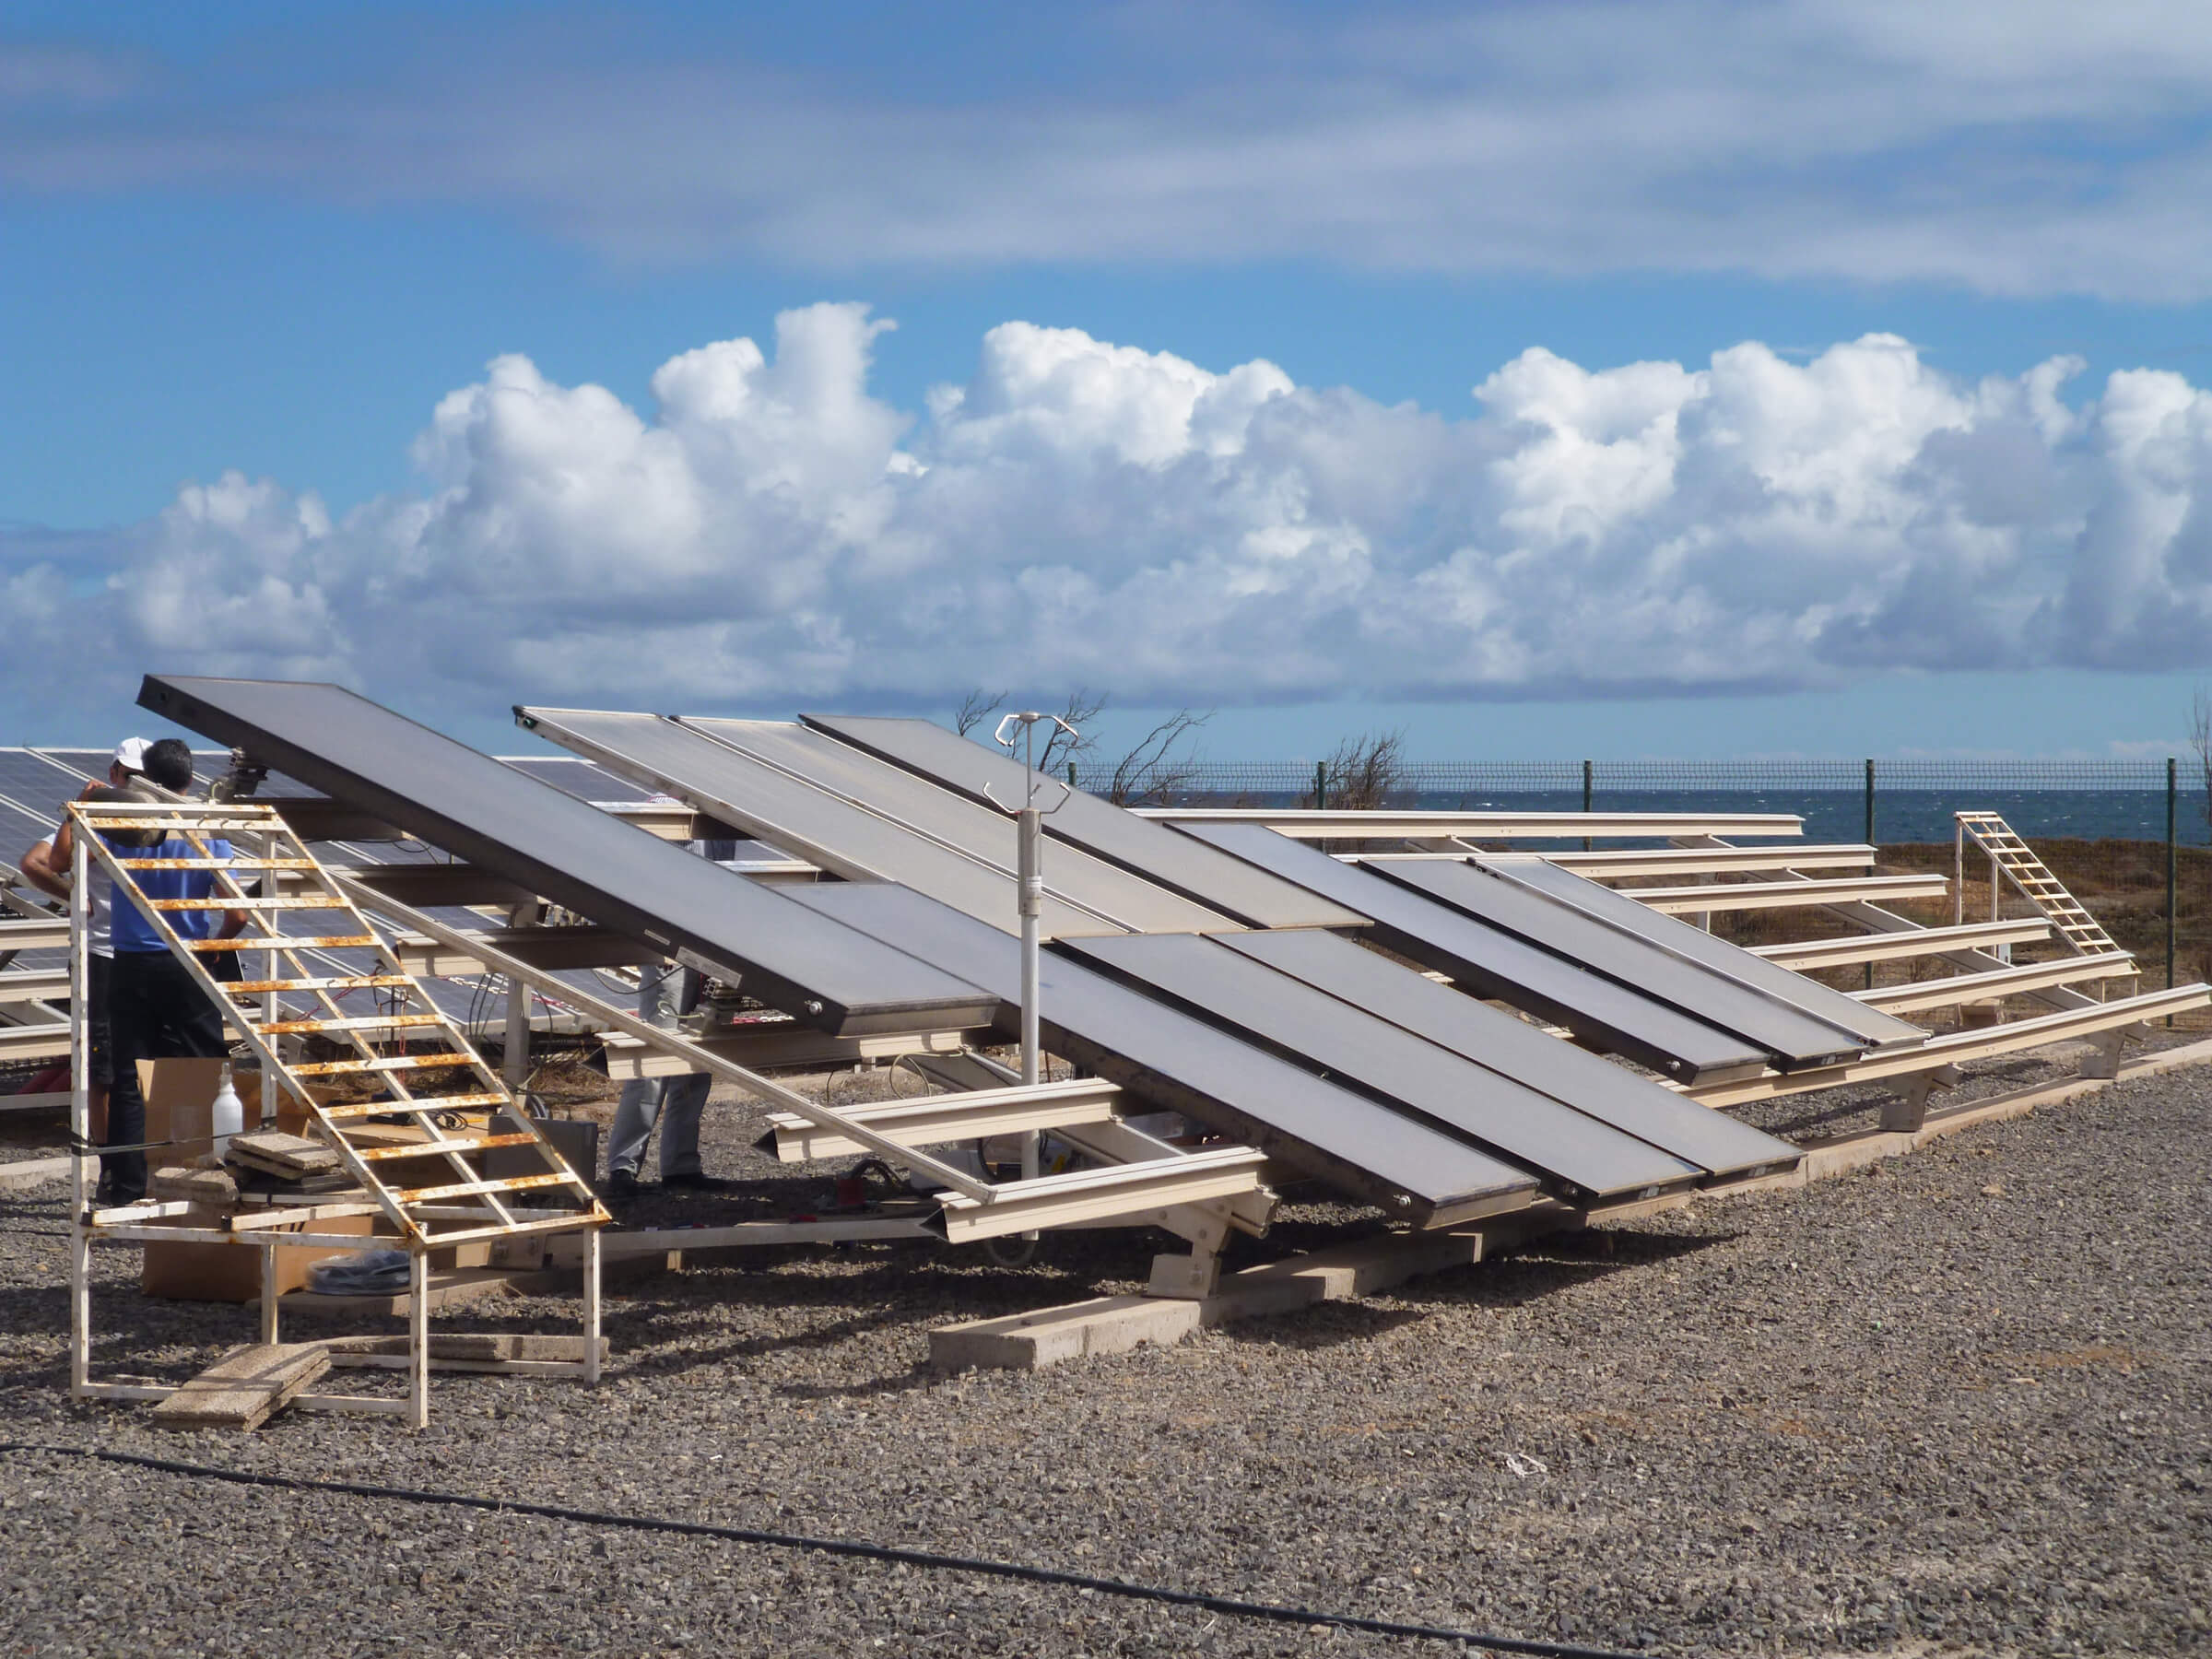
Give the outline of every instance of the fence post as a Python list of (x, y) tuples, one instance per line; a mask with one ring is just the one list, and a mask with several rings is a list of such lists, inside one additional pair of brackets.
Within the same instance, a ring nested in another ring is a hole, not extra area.
[(1325, 790), (1326, 784), (1326, 762), (1316, 761), (1314, 772), (1314, 793), (1317, 810), (1326, 810)]
[[(1586, 758), (1583, 763), (1583, 811), (1585, 816), (1592, 812), (1594, 800), (1594, 761)], [(1592, 839), (1586, 836), (1583, 839), (1583, 851), (1587, 852), (1592, 851)]]
[[(1865, 759), (1865, 804), (1864, 841), (1870, 846), (1876, 846), (1876, 762), (1872, 757)], [(1875, 983), (1875, 965), (1870, 961), (1865, 965), (1864, 977), (1865, 988), (1871, 990)]]
[(1077, 786), (1077, 763), (1071, 759), (1066, 762), (1066, 775), (1068, 785), (1072, 789)]
[[(2168, 757), (2166, 771), (2166, 830), (2167, 850), (2166, 891), (2166, 983), (2170, 989), (2175, 982), (2178, 877), (2177, 758)], [(2169, 1015), (2165, 1023), (2170, 1030), (2173, 1024), (2173, 1017)]]

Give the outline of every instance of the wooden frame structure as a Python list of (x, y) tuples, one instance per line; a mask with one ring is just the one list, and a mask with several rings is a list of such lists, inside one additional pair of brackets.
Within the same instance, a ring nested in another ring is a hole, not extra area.
[[(70, 912), (71, 1062), (70, 1388), (73, 1397), (164, 1402), (180, 1392), (165, 1386), (95, 1381), (90, 1373), (90, 1253), (95, 1242), (208, 1243), (262, 1250), (261, 1341), (268, 1348), (279, 1341), (275, 1251), (282, 1245), (354, 1250), (380, 1241), (407, 1253), (409, 1277), (406, 1397), (290, 1392), (290, 1406), (405, 1418), (416, 1430), (427, 1426), (433, 1347), (429, 1328), (430, 1253), (455, 1244), (538, 1233), (580, 1232), (583, 1241), (582, 1335), (576, 1359), (470, 1360), (468, 1365), (597, 1382), (601, 1363), (598, 1230), (610, 1218), (450, 1018), (438, 1011), (348, 1017), (332, 993), (365, 987), (419, 993), (382, 936), (324, 872), (273, 807), (160, 801), (69, 806), (75, 827)], [(116, 903), (135, 903), (199, 990), (241, 1034), (262, 1066), (262, 1122), (274, 1120), (280, 1088), (299, 1101), (365, 1197), (241, 1208), (214, 1224), (195, 1225), (193, 1205), (154, 1201), (100, 1209), (88, 1204), (88, 1088), (89, 874), (96, 859), (113, 881)], [(332, 935), (285, 935), (276, 923), (281, 912), (303, 909), (342, 912), (355, 929), (335, 942), (376, 952), (382, 972), (335, 977), (305, 961), (311, 945), (331, 945)], [(393, 1098), (363, 1106), (324, 1104), (307, 1080), (341, 1075), (380, 1077)], [(152, 899), (139, 886), (140, 870), (187, 870), (209, 873), (214, 893), (206, 899)], [(257, 931), (231, 939), (199, 937), (176, 928), (170, 916), (190, 911), (241, 911)], [(347, 1128), (376, 1113), (409, 1118), (422, 1140), (379, 1147), (355, 1144)], [(280, 1037), (331, 1033), (356, 1051), (351, 1060), (309, 1063), (288, 1060)], [(465, 1160), (491, 1148), (534, 1150), (544, 1173), (494, 1178)], [(103, 831), (138, 837), (157, 831), (192, 848), (189, 856), (137, 856), (110, 845)], [(458, 1071), (474, 1074), (474, 1093), (416, 1095), (406, 1076)], [(262, 978), (218, 981), (206, 963), (215, 954), (263, 955)], [(398, 1030), (441, 1045), (423, 1054), (380, 1053), (369, 1033)], [(559, 1187), (582, 1202), (579, 1211), (524, 1207), (511, 1198)], [(450, 1179), (407, 1186), (385, 1173), (429, 1161), (445, 1164)], [(373, 1217), (388, 1230), (368, 1235), (315, 1231), (317, 1223)], [(317, 890), (274, 897), (251, 895), (241, 872), (273, 888), (279, 875)], [(488, 1133), (458, 1133), (441, 1124), (447, 1113), (485, 1109)], [(283, 1018), (279, 995), (306, 992), (323, 1012), (313, 1018)], [(258, 1017), (239, 1007), (238, 997), (259, 996)]]

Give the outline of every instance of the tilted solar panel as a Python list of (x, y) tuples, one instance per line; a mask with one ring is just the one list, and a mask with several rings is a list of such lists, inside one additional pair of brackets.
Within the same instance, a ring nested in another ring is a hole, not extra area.
[(1187, 824), (1178, 830), (1362, 911), (1374, 920), (1374, 941), (1484, 995), (1565, 1027), (1577, 1036), (1686, 1082), (1759, 1070), (1765, 1063), (1765, 1053), (1744, 1039), (1572, 964), (1453, 909), (1258, 825)]
[[(1098, 797), (1077, 791), (1045, 820), (1046, 832), (1247, 924), (1267, 927), (1300, 926), (1357, 927), (1364, 918), (1141, 818)], [(806, 715), (806, 724), (978, 801), (1013, 799), (1024, 787), (1026, 773), (1022, 766), (924, 720)]]
[(1477, 859), (1477, 864), (1499, 877), (1534, 887), (1549, 898), (1742, 983), (1874, 1044), (1916, 1043), (1926, 1040), (1924, 1030), (1861, 1003), (1807, 977), (1778, 966), (1677, 917), (1656, 912), (1633, 898), (1538, 859)]
[(1726, 1116), (1695, 1103), (1626, 1069), (1346, 938), (1316, 930), (1280, 930), (1223, 938), (1225, 947), (1248, 955), (1394, 1023), (1715, 1174), (1740, 1174), (1797, 1159), (1797, 1149)]
[(1606, 925), (1524, 886), (1465, 863), (1387, 863), (1377, 867), (1384, 878), (1406, 887), (1572, 963), (1736, 1035), (1764, 1050), (1771, 1063), (1783, 1071), (1835, 1064), (1857, 1057), (1867, 1045), (1853, 1033), (1771, 999), (1717, 972), (1659, 947), (1645, 937)]
[[(1432, 1227), (1525, 1205), (1540, 1194), (1536, 1177), (1489, 1156), (1462, 1139), (1335, 1084), (1049, 950), (1041, 960), (1040, 1021), (1046, 1047), (1113, 1080), (1135, 1096), (1248, 1141), (1339, 1188), (1384, 1206), (1390, 1213)], [(892, 945), (921, 954), (1010, 999), (1019, 994), (1019, 942), (912, 891), (886, 884), (832, 884), (793, 889), (797, 900)]]
[[(1184, 935), (1125, 936), (1072, 942), (1068, 950), (1151, 994), (1165, 996), (1203, 1020), (1232, 1029), (1337, 1082), (1376, 1096), (1537, 1173), (1576, 1196), (1594, 1198), (1684, 1184), (1704, 1177), (1704, 1171), (1379, 1017), (1214, 940)], [(1350, 951), (1361, 947), (1322, 934)]]
[(742, 879), (558, 790), (335, 685), (147, 676), (139, 696), (143, 705), (190, 729), (249, 751), (307, 782), (594, 921), (669, 949), (811, 1026), (834, 1033), (971, 1027), (989, 1023), (997, 1011), (996, 996), (797, 905), (780, 891)]

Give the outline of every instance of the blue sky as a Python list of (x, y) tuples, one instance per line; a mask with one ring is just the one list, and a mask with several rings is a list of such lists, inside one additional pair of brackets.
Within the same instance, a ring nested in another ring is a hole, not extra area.
[(1215, 706), (1214, 752), (1298, 758), (1351, 730), (1402, 724), (1418, 755), (2140, 753), (2181, 741), (2212, 614), (2212, 230), (2206, 225), (2212, 36), (2193, 6), (2022, 5), (1983, 18), (1902, 5), (1179, 6), (723, 8), (242, 5), (87, 7), (17, 0), (0, 32), (0, 593), (30, 636), (0, 668), (0, 728), (13, 740), (95, 740), (128, 715), (141, 669), (336, 677), (498, 747), (513, 700), (789, 713), (803, 706), (947, 710), (975, 683), (1046, 699), (1085, 683), (1127, 707)]

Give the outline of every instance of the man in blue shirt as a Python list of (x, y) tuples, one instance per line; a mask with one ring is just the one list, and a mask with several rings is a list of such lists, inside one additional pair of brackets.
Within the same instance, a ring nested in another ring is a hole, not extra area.
[[(142, 1200), (147, 1187), (146, 1131), (145, 1107), (136, 1062), (169, 1056), (221, 1057), (229, 1052), (222, 1011), (207, 999), (147, 914), (118, 892), (112, 910), (109, 1016), (113, 1070), (106, 1145), (119, 1148), (101, 1157), (110, 1204), (123, 1206)], [(141, 890), (150, 899), (206, 899), (216, 895), (217, 877), (214, 871), (181, 869), (133, 871)], [(147, 780), (177, 794), (191, 785), (194, 769), (190, 751), (181, 740), (169, 737), (148, 747), (144, 771)], [(247, 924), (244, 912), (201, 910), (162, 912), (171, 929), (183, 938), (234, 937)], [(176, 834), (147, 846), (122, 846), (124, 831), (102, 837), (118, 852), (132, 857), (187, 859), (204, 855), (191, 842)], [(229, 857), (229, 842), (210, 838), (206, 856)]]

